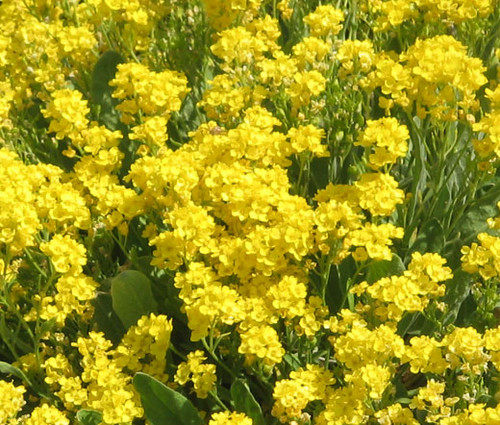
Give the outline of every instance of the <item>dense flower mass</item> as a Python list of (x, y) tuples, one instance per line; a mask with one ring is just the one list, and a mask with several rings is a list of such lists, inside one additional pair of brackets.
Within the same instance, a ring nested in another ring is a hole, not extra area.
[(0, 3), (0, 395), (0, 425), (124, 425), (177, 423), (181, 425), (325, 425), (398, 424), (479, 425), (500, 423), (500, 294), (500, 219), (495, 208), (500, 206), (500, 36), (500, 2), (496, 0), (363, 0), (359, 1), (237, 0), (81, 0), (5, 0)]

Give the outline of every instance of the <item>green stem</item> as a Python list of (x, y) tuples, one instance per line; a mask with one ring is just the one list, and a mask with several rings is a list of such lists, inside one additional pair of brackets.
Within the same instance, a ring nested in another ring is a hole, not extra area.
[(234, 379), (238, 378), (237, 374), (233, 371), (220, 360), (216, 354), (212, 351), (207, 343), (206, 338), (202, 338), (202, 343), (206, 350), (218, 365), (228, 372)]
[(218, 396), (215, 391), (209, 391), (209, 393), (219, 405), (221, 407), (225, 410), (227, 411), (231, 411), (225, 404)]

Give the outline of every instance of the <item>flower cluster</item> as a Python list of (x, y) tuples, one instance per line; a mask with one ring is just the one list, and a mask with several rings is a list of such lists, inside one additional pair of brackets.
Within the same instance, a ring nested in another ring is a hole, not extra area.
[(149, 397), (140, 380), (149, 378), (158, 404), (173, 396), (196, 421), (212, 425), (291, 424), (295, 425), (396, 424), (481, 425), (499, 422), (500, 341), (498, 280), (500, 275), (500, 218), (486, 219), (498, 197), (499, 122), (500, 112), (498, 21), (500, 3), (486, 0), (367, 0), (334, 7), (333, 2), (248, 0), (81, 0), (7, 0), (0, 3), (0, 372), (0, 424), (70, 425), (86, 415), (105, 425), (152, 423)]

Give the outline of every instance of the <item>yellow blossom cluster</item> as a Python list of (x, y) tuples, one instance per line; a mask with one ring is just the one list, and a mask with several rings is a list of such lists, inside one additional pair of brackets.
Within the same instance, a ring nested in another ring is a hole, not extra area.
[(372, 299), (376, 300), (372, 307), (376, 316), (383, 320), (400, 321), (404, 313), (422, 311), (426, 308), (432, 299), (437, 299), (443, 296), (445, 292), (445, 286), (439, 283), (450, 280), (453, 276), (449, 267), (444, 266), (445, 260), (437, 254), (425, 253), (427, 254), (414, 253), (406, 271), (400, 276), (385, 277), (370, 285), (365, 281), (350, 290), (354, 293), (361, 294), (366, 292)]
[(203, 0), (203, 4), (206, 13), (211, 25), (218, 30), (222, 30), (230, 26), (235, 21), (239, 20), (246, 21), (250, 21), (257, 15), (263, 0), (232, 0), (228, 1), (220, 0)]
[(303, 413), (303, 410), (309, 402), (326, 399), (327, 388), (335, 383), (332, 373), (316, 365), (307, 364), (305, 369), (301, 368), (290, 373), (290, 379), (283, 379), (277, 382), (274, 387), (273, 396), (275, 403), (272, 410), (273, 416), (278, 417), (283, 424), (292, 419), (299, 420)]
[[(134, 116), (140, 112), (147, 116), (169, 118), (171, 113), (179, 110), (183, 98), (189, 91), (186, 78), (182, 74), (167, 70), (159, 73), (151, 72), (145, 65), (133, 63), (118, 64), (116, 74), (114, 79), (110, 81), (109, 85), (115, 88), (113, 92), (113, 97), (122, 100), (116, 109), (122, 112), (121, 120), (126, 124), (135, 123)], [(138, 138), (140, 131), (144, 132), (148, 127), (146, 121), (140, 129), (133, 127), (134, 138)]]
[[(2, 186), (0, 186), (0, 198), (2, 204), (0, 242), (3, 252), (8, 256), (2, 259), (3, 266), (13, 271), (15, 257), (25, 249), (37, 247), (50, 258), (53, 267), (58, 276), (53, 293), (36, 293), (35, 288), (29, 286), (25, 288), (33, 297), (40, 309), (36, 315), (34, 309), (25, 316), (29, 320), (36, 320), (37, 315), (46, 320), (55, 317), (61, 325), (67, 316), (74, 313), (88, 317), (92, 310), (90, 305), (97, 283), (91, 278), (83, 274), (83, 267), (86, 263), (86, 248), (74, 238), (74, 234), (80, 230), (87, 230), (90, 226), (90, 213), (84, 197), (78, 189), (76, 182), (64, 181), (63, 172), (59, 167), (44, 165), (24, 165), (13, 153), (1, 148), (0, 155), (3, 159), (2, 176)], [(37, 235), (42, 228), (52, 232), (58, 232), (48, 241), (40, 242)], [(16, 272), (10, 278), (15, 281)]]
[(190, 380), (193, 384), (193, 388), (197, 397), (202, 399), (207, 398), (209, 392), (215, 390), (216, 374), (216, 365), (203, 363), (207, 359), (201, 350), (197, 350), (188, 354), (187, 361), (179, 364), (177, 371), (174, 377), (175, 382), (181, 385), (185, 385)]
[(336, 58), (341, 64), (341, 68), (339, 71), (339, 77), (345, 78), (347, 75), (361, 72), (365, 74), (372, 70), (376, 56), (375, 55), (373, 43), (369, 40), (344, 40), (338, 49), (336, 54)]
[(499, 275), (500, 266), (498, 254), (500, 246), (500, 239), (487, 233), (480, 233), (477, 237), (479, 244), (475, 242), (470, 245), (472, 246), (464, 246), (462, 249), (462, 266), (464, 270), (470, 273), (479, 273), (483, 279), (487, 280)]
[(327, 69), (327, 61), (332, 54), (333, 38), (341, 30), (344, 17), (342, 11), (329, 5), (322, 5), (305, 17), (304, 22), (311, 27), (311, 36), (305, 37), (293, 46), (291, 55), (284, 53), (277, 42), (280, 32), (277, 20), (269, 17), (255, 19), (243, 26), (237, 26), (221, 31), (217, 42), (211, 46), (212, 52), (222, 60), (221, 68), (225, 72), (216, 76), (211, 82), (211, 88), (205, 92), (202, 101), (198, 104), (203, 107), (209, 118), (228, 124), (234, 122), (244, 109), (260, 103), (274, 94), (284, 92), (291, 102), (294, 113), (298, 113), (299, 109), (310, 104), (325, 91), (326, 85), (325, 73)]
[(163, 315), (153, 315), (140, 317), (136, 325), (130, 328), (116, 349), (112, 349), (112, 343), (100, 332), (90, 332), (87, 338), (81, 337), (71, 344), (79, 352), (79, 364), (82, 369), (81, 374), (63, 353), (46, 358), (42, 366), (46, 374), (45, 381), (63, 402), (66, 409), (73, 410), (80, 408), (92, 409), (102, 413), (104, 424), (118, 424), (130, 422), (134, 418), (141, 417), (143, 412), (136, 394), (131, 383), (131, 374), (139, 371), (149, 373), (160, 379), (166, 379), (165, 370), (165, 356), (170, 342), (171, 322)]
[(243, 413), (230, 412), (221, 412), (217, 413), (214, 413), (209, 421), (209, 425), (252, 425), (253, 421)]
[(486, 88), (485, 90), (486, 96), (491, 104), (491, 110), (484, 115), (478, 122), (473, 124), (473, 130), (478, 133), (477, 137), (473, 140), (474, 147), (477, 153), (486, 161), (500, 157), (500, 144), (498, 123), (498, 119), (500, 112), (500, 86), (498, 86), (493, 90)]
[(21, 409), (25, 402), (23, 395), (26, 390), (23, 386), (16, 386), (11, 383), (4, 381), (0, 381), (0, 394), (2, 394), (3, 402), (0, 408), (0, 423), (4, 424), (8, 424), (15, 423), (13, 419)]
[(477, 110), (476, 91), (488, 81), (483, 74), (485, 70), (481, 59), (467, 56), (467, 47), (449, 35), (441, 35), (426, 39), (417, 39), (415, 43), (398, 56), (384, 52), (379, 54), (379, 58), (375, 61), (374, 68), (363, 81), (364, 86), (372, 88), (379, 87), (383, 95), (379, 100), (380, 106), (388, 111), (396, 104), (406, 108), (415, 108), (417, 116), (423, 118), (428, 114), (441, 119), (453, 120), (458, 118), (457, 108), (465, 111), (469, 110)]
[(369, 153), (369, 166), (374, 169), (380, 168), (387, 164), (391, 164), (396, 163), (397, 159), (405, 156), (408, 149), (407, 141), (409, 138), (409, 133), (407, 127), (403, 125), (399, 125), (396, 119), (392, 118), (383, 118), (379, 120), (368, 120), (366, 128), (361, 135), (359, 141), (354, 144), (359, 145), (369, 148), (373, 148), (373, 153)]
[(376, 30), (381, 31), (389, 30), (400, 25), (404, 22), (411, 21), (415, 21), (420, 18), (426, 21), (442, 21), (451, 22), (459, 24), (465, 21), (486, 16), (492, 12), (495, 2), (491, 0), (437, 0), (366, 0), (366, 6), (369, 11), (377, 16), (376, 21)]
[(144, 316), (139, 319), (136, 325), (129, 328), (116, 349), (116, 353), (114, 356), (118, 365), (122, 368), (126, 368), (131, 373), (142, 372), (147, 373), (159, 379), (165, 380), (169, 377), (165, 374), (166, 362), (165, 354), (169, 348), (172, 329), (172, 322), (164, 315), (156, 315), (153, 313), (149, 316)]
[[(463, 190), (454, 170), (471, 173), (474, 192), (457, 215), (477, 214), (476, 195), (496, 184), (495, 172), (483, 173), (484, 162), (493, 168), (499, 153), (500, 90), (493, 81), (485, 87), (498, 64), (496, 37), (469, 45), (453, 35), (458, 25), (482, 26), (500, 3), (486, 0), (367, 0), (334, 7), (332, 2), (221, 0), (128, 0), (7, 0), (0, 3), (0, 338), (1, 372), (8, 376), (0, 381), (0, 425), (74, 424), (81, 409), (102, 416), (103, 425), (128, 425), (151, 420), (134, 376), (149, 375), (188, 397), (182, 403), (203, 407), (203, 421), (211, 425), (248, 425), (280, 421), (294, 425), (431, 424), (447, 425), (499, 423), (500, 331), (490, 300), (475, 300), (466, 282), (456, 305), (445, 305), (460, 284), (460, 271), (480, 275), (495, 298), (500, 267), (500, 219), (489, 219), (490, 231), (477, 233), (477, 241), (462, 247), (461, 263), (450, 251), (461, 241), (462, 217), (448, 216), (431, 236), (417, 222), (431, 201), (431, 214), (445, 218), (437, 205), (451, 205), (445, 198)], [(180, 18), (193, 21), (195, 11), (212, 27), (197, 28), (201, 69), (194, 71), (180, 65), (184, 52), (161, 52)], [(128, 310), (138, 308), (138, 321), (125, 326), (113, 276), (126, 269), (141, 271), (152, 290), (130, 295)], [(492, 318), (486, 325), (463, 316), (473, 301)], [(246, 401), (230, 400), (238, 390), (233, 378), (244, 384)], [(436, 159), (436, 170), (426, 167), (426, 158)], [(422, 25), (407, 41), (399, 37)], [(103, 59), (119, 56), (113, 67)]]

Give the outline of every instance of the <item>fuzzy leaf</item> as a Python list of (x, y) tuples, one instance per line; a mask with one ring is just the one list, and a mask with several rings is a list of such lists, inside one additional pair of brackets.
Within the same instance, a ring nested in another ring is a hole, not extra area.
[(79, 422), (83, 425), (97, 425), (101, 424), (102, 420), (102, 414), (99, 412), (93, 410), (83, 409), (78, 411), (76, 416)]
[(153, 297), (150, 279), (139, 271), (132, 270), (128, 270), (121, 273), (112, 280), (111, 287), (112, 303), (113, 309), (116, 313), (125, 327), (127, 329), (136, 324), (140, 317), (155, 312), (157, 307), (156, 302)]
[(181, 394), (170, 388), (154, 378), (144, 373), (137, 373), (134, 377), (133, 384), (140, 395), (143, 408), (146, 416), (152, 425), (203, 425), (203, 421), (200, 416), (197, 410), (189, 400)]
[(244, 380), (238, 379), (231, 385), (231, 396), (236, 410), (239, 412), (245, 413), (248, 417), (252, 419), (254, 425), (265, 425), (265, 422), (260, 405), (256, 401), (247, 384)]

